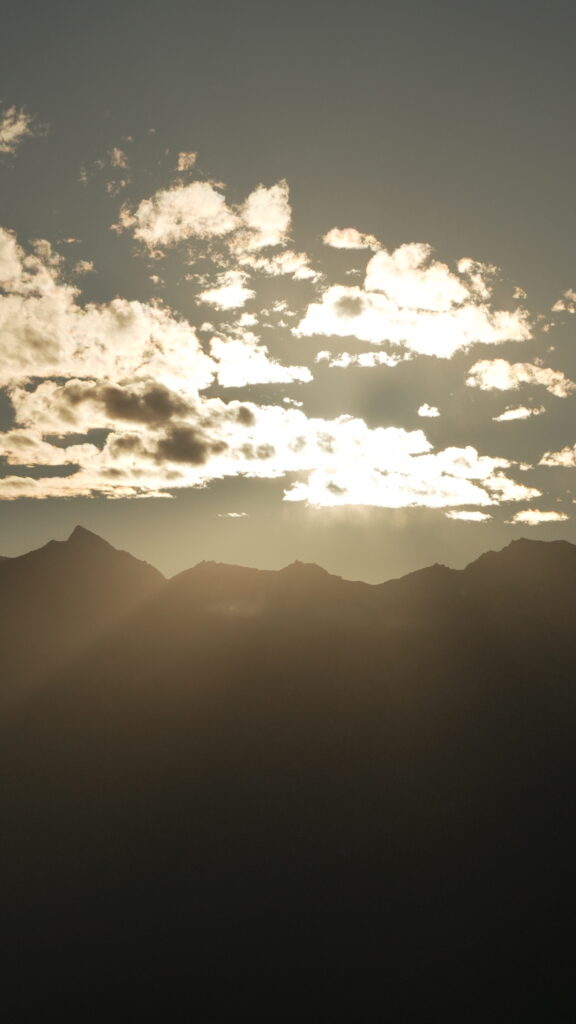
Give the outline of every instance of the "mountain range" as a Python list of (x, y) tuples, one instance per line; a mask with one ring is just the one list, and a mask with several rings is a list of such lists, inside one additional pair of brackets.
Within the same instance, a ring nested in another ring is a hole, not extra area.
[(421, 1002), (446, 1008), (459, 985), (459, 1019), (473, 1019), (481, 999), (506, 982), (508, 994), (488, 1019), (517, 1019), (519, 991), (549, 1020), (571, 1019), (570, 948), (559, 936), (571, 925), (576, 797), (575, 674), (576, 545), (518, 540), (458, 571), (437, 565), (379, 585), (343, 580), (314, 565), (295, 563), (277, 572), (204, 562), (168, 581), (156, 570), (78, 526), (69, 539), (0, 563), (0, 640), (4, 940), (1, 948), (22, 1005), (37, 1011), (43, 1000), (73, 995), (79, 1006), (96, 990), (133, 1007), (169, 999), (189, 986), (190, 1007), (202, 1003), (201, 1020), (224, 1020), (260, 992), (266, 1016), (279, 1019), (292, 994), (301, 1008), (304, 979), (326, 1011), (298, 1012), (301, 1019), (330, 1020), (353, 994), (352, 1019), (373, 1019), (361, 1000), (380, 984), (392, 1020), (422, 1020)]

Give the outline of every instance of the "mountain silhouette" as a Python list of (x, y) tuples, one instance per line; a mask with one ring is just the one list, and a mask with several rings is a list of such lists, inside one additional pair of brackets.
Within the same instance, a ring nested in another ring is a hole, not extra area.
[(50, 541), (41, 548), (18, 557), (2, 559), (0, 563), (0, 692), (28, 686), (33, 682), (46, 677), (115, 621), (144, 600), (165, 580), (156, 569), (124, 552), (116, 550), (104, 540), (78, 525), (66, 541)]
[[(96, 991), (134, 1007), (202, 1007), (202, 1019), (227, 1020), (240, 1006), (277, 1019), (294, 996), (291, 1016), (322, 1020), (342, 1012), (353, 1019), (373, 1019), (367, 994), (385, 990), (386, 1012), (395, 1020), (472, 1019), (519, 1019), (522, 1002), (540, 1019), (573, 1020), (571, 946), (560, 936), (570, 927), (574, 882), (576, 787), (574, 610), (576, 598), (576, 545), (519, 540), (458, 570), (436, 565), (378, 585), (349, 581), (298, 561), (277, 572), (204, 562), (170, 579), (79, 527), (68, 540), (1, 563), (3, 713), (0, 720), (4, 959), (31, 1009), (73, 991), (75, 1000), (92, 1000)], [(508, 993), (494, 1010), (485, 1009), (502, 986)], [(21, 980), (32, 963), (34, 986)]]

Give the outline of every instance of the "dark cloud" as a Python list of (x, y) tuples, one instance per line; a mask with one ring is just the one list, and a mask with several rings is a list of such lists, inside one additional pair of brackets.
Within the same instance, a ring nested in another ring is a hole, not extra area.
[(124, 433), (126, 434), (116, 435), (109, 440), (109, 450), (113, 456), (131, 454), (136, 455), (145, 453), (142, 437), (137, 434)]
[(156, 450), (156, 460), (160, 462), (165, 460), (195, 465), (203, 465), (212, 454), (221, 454), (228, 446), (224, 441), (212, 441), (204, 436), (196, 427), (183, 425), (171, 427), (166, 436), (159, 441)]
[(363, 311), (365, 307), (365, 303), (360, 296), (354, 296), (342, 295), (335, 303), (334, 307), (337, 314), (343, 317), (354, 318), (359, 316)]
[(245, 426), (253, 426), (256, 421), (255, 417), (252, 411), (246, 406), (239, 406), (237, 410), (237, 418), (238, 422)]
[(273, 457), (276, 451), (273, 445), (266, 444), (255, 446), (251, 444), (246, 444), (241, 447), (240, 451), (245, 458), (263, 460)]
[(191, 405), (180, 396), (159, 384), (149, 384), (144, 390), (134, 391), (119, 385), (97, 385), (86, 387), (80, 385), (68, 386), (64, 393), (66, 399), (74, 406), (86, 401), (101, 403), (107, 415), (111, 418), (152, 425), (165, 422), (175, 416), (181, 416), (190, 411)]

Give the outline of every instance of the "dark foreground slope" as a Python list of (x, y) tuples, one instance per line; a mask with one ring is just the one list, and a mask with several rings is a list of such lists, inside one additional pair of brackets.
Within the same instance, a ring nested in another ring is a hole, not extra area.
[(576, 789), (574, 611), (576, 595), (576, 547), (520, 541), (459, 571), (436, 566), (377, 587), (339, 580), (315, 566), (296, 564), (276, 573), (205, 563), (143, 593), (132, 562), (118, 563), (118, 577), (135, 599), (63, 666), (6, 708), (3, 720), (4, 956), (20, 1001), (73, 998), (83, 1008), (102, 995), (129, 1008), (155, 1006), (163, 1015), (224, 1021), (242, 1008), (258, 1019), (328, 1020), (343, 1011), (351, 1019), (525, 1019), (524, 1004), (549, 1021), (574, 1019), (570, 943), (562, 932), (573, 920)]

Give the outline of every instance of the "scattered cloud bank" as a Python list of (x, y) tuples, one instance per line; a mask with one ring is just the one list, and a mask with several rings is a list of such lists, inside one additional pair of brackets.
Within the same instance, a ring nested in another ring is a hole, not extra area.
[[(133, 250), (133, 278), (141, 271), (146, 288), (90, 302), (81, 293), (102, 264), (77, 250), (74, 260), (66, 247), (79, 241), (20, 243), (13, 232), (0, 227), (0, 385), (11, 406), (11, 423), (0, 435), (0, 499), (103, 495), (110, 498), (171, 497), (181, 488), (202, 487), (225, 477), (285, 479), (284, 500), (320, 507), (438, 508), (454, 519), (483, 524), (502, 503), (534, 501), (542, 491), (515, 479), (527, 466), (501, 452), (466, 443), (433, 445), (423, 429), (412, 429), (417, 402), (409, 389), (412, 372), (420, 393), (438, 395), (437, 384), (422, 393), (422, 369), (481, 345), (533, 341), (538, 322), (520, 303), (526, 295), (519, 289), (506, 307), (496, 267), (465, 258), (450, 266), (436, 258), (430, 245), (412, 242), (388, 251), (374, 236), (353, 228), (331, 228), (317, 241), (320, 257), (295, 248), (288, 183), (258, 184), (247, 196), (231, 198), (223, 184), (200, 177), (195, 151), (167, 153), (171, 179), (136, 195), (135, 150), (129, 137), (112, 146), (82, 177), (86, 188), (97, 187), (116, 211), (110, 217), (110, 245)], [(467, 389), (506, 391), (543, 386), (556, 397), (567, 398), (576, 386), (566, 375), (539, 362), (476, 361), (458, 385), (464, 402), (473, 400)], [(325, 249), (365, 251), (365, 270), (354, 286), (334, 282), (327, 267), (341, 262)], [(33, 128), (30, 117), (11, 107), (4, 116), (0, 152), (11, 153)], [(527, 419), (544, 413), (529, 394), (525, 403), (493, 417), (498, 422)], [(538, 452), (539, 466), (576, 466), (575, 447), (542, 455)], [(440, 418), (440, 407), (424, 402), (416, 411), (423, 420)], [(387, 403), (397, 379), (406, 402)], [(222, 512), (221, 518), (243, 518), (247, 512)], [(433, 431), (449, 430), (448, 416)], [(563, 518), (563, 512), (526, 514)], [(114, 199), (122, 190), (128, 201)]]

